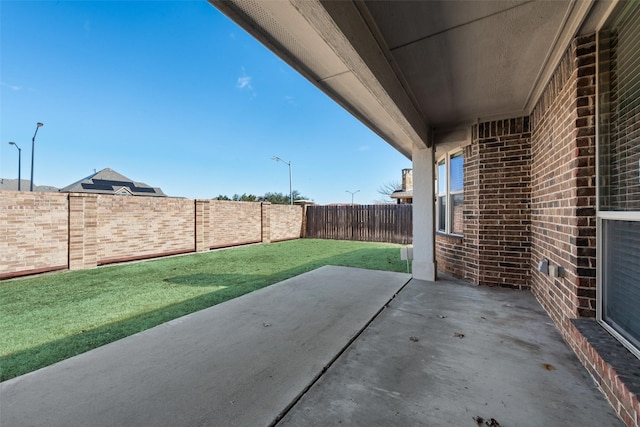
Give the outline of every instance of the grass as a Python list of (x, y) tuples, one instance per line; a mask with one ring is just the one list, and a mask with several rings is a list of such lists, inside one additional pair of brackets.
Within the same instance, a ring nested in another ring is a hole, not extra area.
[(206, 308), (325, 265), (336, 265), (402, 272), (406, 272), (406, 265), (399, 257), (398, 245), (359, 242), (303, 239), (292, 241), (235, 248), (231, 249), (81, 271), (57, 273), (0, 282), (0, 382), (54, 363), (190, 313)]

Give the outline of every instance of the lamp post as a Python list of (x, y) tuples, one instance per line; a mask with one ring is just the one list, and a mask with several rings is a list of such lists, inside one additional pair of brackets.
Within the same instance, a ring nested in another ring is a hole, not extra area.
[(354, 194), (358, 193), (359, 191), (360, 193), (360, 190), (352, 191), (354, 192), (347, 190), (346, 191), (346, 192), (351, 194), (351, 199), (352, 197), (351, 204), (353, 207), (354, 203)]
[(290, 194), (290, 204), (293, 205), (292, 181), (292, 165), (291, 161), (288, 162), (276, 156), (272, 156), (272, 160), (281, 162), (288, 165), (289, 169), (289, 174)]
[(33, 187), (34, 167), (34, 150), (35, 138), (37, 134), (39, 128), (43, 126), (43, 123), (39, 122), (38, 121), (34, 135), (32, 139), (32, 146), (31, 167), (30, 187), (30, 191), (33, 191)]
[(19, 155), (18, 156), (18, 191), (21, 191), (21, 148), (14, 142), (9, 142), (10, 145), (14, 145), (18, 150)]

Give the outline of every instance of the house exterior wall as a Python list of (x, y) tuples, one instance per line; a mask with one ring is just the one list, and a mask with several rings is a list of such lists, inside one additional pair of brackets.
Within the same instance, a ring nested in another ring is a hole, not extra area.
[[(443, 271), (476, 284), (505, 286), (524, 289), (530, 287), (555, 320), (580, 316), (594, 317), (595, 313), (595, 97), (595, 36), (578, 38), (572, 43), (530, 117), (521, 117), (481, 123), (472, 127), (472, 144), (464, 148), (464, 236), (436, 235), (438, 267)], [(565, 267), (565, 278), (554, 278), (537, 271), (538, 262), (544, 258), (549, 259), (551, 265)]]
[[(595, 106), (596, 102), (595, 77), (596, 49), (595, 35), (577, 39), (572, 43), (532, 113), (533, 133), (532, 180), (532, 240), (533, 244), (532, 269), (532, 290), (555, 322), (566, 334), (569, 330), (568, 319), (579, 317), (594, 317), (596, 312), (596, 227)], [(549, 259), (549, 264), (565, 267), (565, 277), (561, 278), (540, 273), (535, 266), (544, 258)]]
[(98, 264), (102, 264), (165, 255), (189, 252), (194, 250), (195, 230), (195, 205), (193, 200), (175, 198), (131, 197), (96, 195), (97, 223), (96, 233), (98, 257)]
[[(478, 284), (529, 287), (604, 393), (622, 420), (629, 426), (640, 426), (640, 408), (637, 395), (631, 391), (628, 383), (604, 357), (602, 345), (588, 337), (575, 324), (595, 318), (596, 312), (596, 73), (596, 36), (590, 35), (573, 40), (529, 117), (522, 118), (522, 128), (517, 123), (519, 118), (502, 122), (502, 132), (498, 121), (474, 125), (472, 145), (465, 148), (464, 237), (436, 236), (438, 265), (445, 272)], [(538, 271), (538, 262), (546, 258), (551, 266), (564, 267), (564, 278)], [(587, 329), (602, 329), (592, 320)], [(629, 171), (620, 170), (621, 177)]]
[(511, 119), (488, 122), (474, 126), (472, 144), (478, 144), (479, 179), (478, 188), (478, 206), (480, 213), (478, 220), (478, 283), (483, 285), (502, 286), (524, 289), (529, 287), (530, 265), (531, 229), (530, 204), (531, 200), (530, 181), (531, 137), (528, 117), (519, 117)]
[(470, 280), (477, 283), (471, 275), (469, 271), (472, 264), (471, 259), (478, 257), (473, 257), (473, 253), (467, 253), (465, 249), (468, 244), (463, 237), (442, 235), (443, 234), (436, 234), (436, 262), (439, 270), (457, 278)]
[[(565, 278), (554, 278), (541, 274), (532, 267), (532, 290), (583, 364), (598, 384), (613, 407), (627, 426), (640, 426), (640, 407), (635, 380), (620, 374), (616, 369), (626, 369), (620, 358), (610, 355), (614, 348), (601, 345), (598, 340), (587, 336), (575, 324), (595, 317), (597, 308), (596, 235), (596, 36), (575, 38), (531, 116), (534, 124), (533, 183), (533, 260), (544, 257), (557, 264), (565, 267)], [(588, 326), (608, 336), (596, 322), (588, 322)], [(555, 156), (549, 154), (553, 149)]]
[(482, 123), (472, 127), (472, 144), (464, 149), (464, 224), (462, 237), (437, 234), (436, 240), (437, 263), (440, 269), (456, 277), (467, 279), (476, 284), (524, 289), (529, 287), (530, 267), (531, 229), (530, 205), (531, 199), (530, 176), (531, 146), (531, 136), (528, 116)]
[(8, 191), (2, 191), (0, 197), (0, 278), (18, 275), (22, 275), (65, 268), (68, 266), (67, 249), (69, 234), (68, 225), (69, 209), (67, 197), (61, 194)]
[(295, 239), (300, 237), (302, 229), (303, 215), (303, 210), (302, 206), (296, 205), (277, 205), (271, 204), (269, 211), (270, 241), (279, 241)]
[(216, 248), (260, 242), (262, 241), (262, 232), (261, 203), (249, 202), (209, 200), (210, 212), (210, 233), (209, 248)]

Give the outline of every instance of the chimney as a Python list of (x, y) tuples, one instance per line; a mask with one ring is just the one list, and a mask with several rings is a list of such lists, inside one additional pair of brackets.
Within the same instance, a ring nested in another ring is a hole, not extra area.
[(413, 184), (412, 169), (408, 168), (402, 170), (402, 189), (403, 191), (412, 190), (413, 186)]

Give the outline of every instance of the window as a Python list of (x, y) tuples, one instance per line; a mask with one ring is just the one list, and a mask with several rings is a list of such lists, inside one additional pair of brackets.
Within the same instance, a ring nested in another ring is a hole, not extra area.
[(462, 150), (452, 154), (448, 154), (437, 163), (436, 198), (436, 203), (437, 231), (443, 233), (450, 234), (463, 235), (464, 173), (464, 164)]
[(640, 3), (628, 2), (609, 29), (598, 34), (599, 85), (598, 90), (598, 177), (599, 189), (598, 212), (598, 282), (599, 290), (598, 320), (631, 351), (640, 357), (640, 244), (640, 125), (640, 32)]

